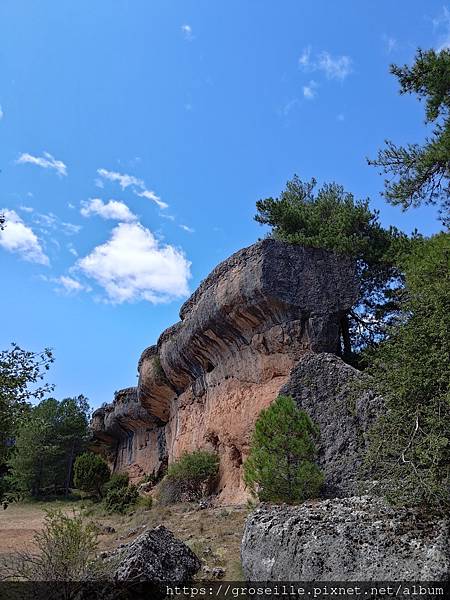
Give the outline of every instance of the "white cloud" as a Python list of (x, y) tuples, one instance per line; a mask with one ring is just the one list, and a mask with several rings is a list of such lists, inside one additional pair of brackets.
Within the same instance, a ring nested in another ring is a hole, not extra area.
[(305, 48), (299, 58), (299, 65), (305, 69), (310, 67), (311, 61), (311, 47), (309, 46)]
[(337, 79), (343, 81), (352, 71), (352, 61), (350, 57), (344, 55), (333, 57), (328, 51), (322, 51), (313, 58), (311, 52), (311, 47), (307, 47), (300, 56), (298, 61), (301, 68), (306, 71), (313, 72), (323, 72), (328, 79)]
[(175, 221), (175, 216), (169, 214), (161, 213), (158, 215), (163, 218), (171, 221)]
[(352, 71), (352, 60), (347, 56), (341, 56), (333, 58), (328, 52), (322, 52), (319, 56), (317, 65), (318, 69), (323, 71), (329, 79), (335, 79), (344, 80)]
[(441, 13), (436, 17), (432, 19), (433, 26), (438, 32), (438, 39), (437, 50), (439, 51), (450, 48), (450, 10), (445, 6), (443, 6)]
[(61, 222), (61, 228), (63, 232), (67, 235), (74, 235), (80, 232), (83, 226), (79, 225), (78, 225), (66, 222)]
[(102, 178), (107, 179), (113, 182), (118, 182), (122, 189), (123, 190), (128, 187), (132, 186), (136, 195), (149, 199), (157, 204), (160, 209), (164, 209), (168, 208), (168, 204), (162, 201), (160, 197), (153, 191), (147, 189), (144, 181), (133, 176), (112, 171), (107, 170), (102, 168), (97, 170), (97, 172)]
[(389, 54), (394, 51), (397, 47), (398, 44), (396, 38), (383, 34), (382, 39), (387, 53)]
[(139, 192), (135, 191), (135, 192), (137, 196), (146, 198), (156, 203), (160, 209), (164, 209), (168, 208), (168, 204), (162, 201), (153, 191), (149, 190), (145, 190), (141, 192)]
[(1, 213), (4, 214), (6, 222), (3, 230), (0, 231), (0, 246), (10, 252), (17, 253), (25, 260), (45, 265), (49, 265), (49, 259), (45, 254), (38, 238), (31, 228), (24, 223), (14, 210), (2, 209)]
[(317, 86), (317, 83), (313, 80), (311, 80), (308, 85), (303, 86), (303, 94), (305, 98), (310, 100), (315, 98), (317, 94), (316, 90)]
[(191, 26), (187, 24), (183, 24), (181, 27), (181, 30), (185, 39), (189, 41), (192, 41), (194, 38)]
[(130, 186), (135, 186), (141, 188), (144, 186), (144, 182), (136, 177), (125, 174), (121, 174), (117, 172), (107, 170), (102, 168), (97, 170), (97, 172), (100, 176), (113, 182), (118, 182), (122, 189), (123, 190)]
[(4, 112), (1, 105), (0, 106), (0, 120), (2, 120), (4, 116)]
[(59, 276), (61, 277), (51, 280), (58, 284), (68, 293), (76, 293), (82, 291), (89, 291), (92, 289), (88, 286), (86, 286), (77, 280), (72, 277), (68, 276)]
[(44, 157), (37, 157), (32, 155), (28, 153), (24, 153), (16, 160), (17, 164), (25, 164), (27, 163), (36, 165), (46, 169), (52, 169), (56, 171), (59, 176), (67, 176), (67, 166), (61, 161), (55, 159), (49, 152), (44, 152)]
[(105, 219), (117, 220), (123, 222), (129, 222), (137, 220), (137, 217), (131, 211), (127, 205), (122, 202), (115, 200), (110, 200), (105, 203), (101, 199), (95, 198), (81, 203), (82, 205), (81, 211), (82, 216), (87, 217), (93, 215), (97, 215)]
[(145, 300), (153, 303), (164, 302), (187, 295), (190, 275), (190, 264), (183, 252), (170, 245), (161, 245), (152, 232), (138, 223), (120, 223), (113, 229), (110, 240), (98, 246), (88, 255), (77, 262), (76, 267), (85, 275), (96, 281), (105, 291), (110, 302), (119, 303), (141, 300)]
[(287, 102), (286, 103), (282, 108), (282, 109), (277, 111), (279, 115), (280, 114), (281, 114), (286, 117), (292, 112), (299, 103), (299, 101), (297, 98), (293, 98)]
[(96, 178), (95, 181), (95, 186), (101, 189), (105, 188), (104, 187), (104, 183), (100, 178)]
[(33, 216), (33, 222), (37, 224), (42, 232), (46, 233), (50, 230), (61, 232), (68, 236), (77, 234), (83, 227), (80, 225), (62, 221), (54, 214), (51, 212), (46, 214), (40, 213), (35, 213)]
[(195, 231), (194, 229), (186, 225), (182, 224), (180, 224), (179, 227), (185, 231), (189, 233), (194, 233)]
[(31, 213), (32, 213), (34, 209), (32, 207), (26, 206), (20, 206), (19, 209), (24, 212)]
[(68, 250), (73, 256), (78, 257), (78, 253), (73, 244), (68, 244), (67, 247)]

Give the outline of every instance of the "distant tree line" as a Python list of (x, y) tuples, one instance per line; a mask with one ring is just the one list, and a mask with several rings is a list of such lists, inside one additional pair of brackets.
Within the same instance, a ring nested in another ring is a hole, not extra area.
[(36, 353), (24, 350), (14, 343), (11, 348), (0, 352), (0, 500), (4, 502), (19, 495), (30, 495), (34, 497), (52, 494), (68, 495), (73, 478), (73, 466), (76, 458), (87, 446), (90, 408), (87, 399), (81, 395), (77, 397), (64, 399), (60, 401), (48, 396), (52, 393), (54, 387), (44, 381), (46, 373), (54, 359), (52, 353), (49, 349)]

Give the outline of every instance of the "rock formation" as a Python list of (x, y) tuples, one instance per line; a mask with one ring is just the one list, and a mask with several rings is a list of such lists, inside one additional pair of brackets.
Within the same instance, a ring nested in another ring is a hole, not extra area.
[(159, 526), (142, 534), (124, 547), (108, 555), (108, 560), (112, 563), (119, 563), (114, 576), (115, 581), (131, 583), (136, 582), (169, 582), (173, 584), (189, 581), (200, 569), (201, 563), (198, 557), (192, 552), (188, 546), (179, 540), (167, 529), (163, 526)]
[(361, 491), (361, 468), (362, 458), (368, 441), (367, 434), (382, 406), (382, 401), (363, 382), (363, 374), (333, 354), (323, 353), (318, 354), (309, 352), (303, 357), (292, 370), (288, 382), (281, 388), (281, 393), (292, 396), (299, 407), (306, 411), (319, 428), (320, 436), (316, 443), (318, 452), (317, 461), (325, 476), (323, 495), (330, 497), (345, 497)]
[[(145, 473), (161, 474), (169, 463), (185, 452), (200, 448), (217, 451), (220, 458), (219, 503), (241, 503), (247, 496), (242, 480), (242, 463), (248, 451), (250, 437), (259, 412), (274, 400), (283, 386), (288, 385), (297, 394), (298, 382), (295, 366), (310, 353), (337, 353), (340, 322), (345, 311), (355, 303), (358, 293), (354, 265), (351, 260), (328, 251), (291, 245), (268, 238), (236, 253), (216, 267), (181, 308), (179, 322), (162, 333), (156, 345), (144, 351), (138, 364), (139, 386), (118, 392), (113, 403), (95, 411), (92, 424), (96, 448), (105, 454), (114, 470), (129, 472), (132, 480), (138, 481)], [(343, 444), (347, 432), (341, 432), (339, 444)], [(364, 421), (361, 408), (355, 418)]]
[(417, 510), (387, 507), (382, 500), (365, 496), (342, 499), (329, 499), (293, 507), (263, 505), (254, 511), (247, 521), (242, 544), (242, 561), (244, 574), (248, 580), (257, 581), (447, 581), (450, 575), (450, 521), (445, 518), (438, 519), (422, 514)]

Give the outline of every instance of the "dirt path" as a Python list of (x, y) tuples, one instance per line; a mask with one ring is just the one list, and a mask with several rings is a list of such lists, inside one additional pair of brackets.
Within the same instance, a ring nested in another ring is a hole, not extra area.
[[(177, 537), (187, 543), (200, 558), (204, 567), (197, 577), (207, 576), (214, 567), (223, 567), (229, 580), (240, 580), (242, 576), (239, 557), (240, 544), (245, 519), (248, 511), (245, 507), (211, 508), (199, 511), (196, 505), (181, 504), (168, 507), (154, 507), (148, 511), (138, 507), (132, 515), (106, 515), (99, 504), (83, 510), (85, 517), (95, 523), (99, 528), (99, 550), (116, 548), (119, 544), (129, 542), (145, 530), (162, 524), (172, 531)], [(58, 502), (12, 504), (5, 510), (0, 509), (0, 558), (16, 551), (33, 549), (33, 537), (44, 525), (45, 511), (49, 509), (61, 509), (68, 513), (82, 509), (84, 502)], [(102, 530), (106, 525), (114, 529), (107, 533)]]
[(51, 508), (62, 508), (65, 510), (72, 510), (72, 505), (69, 503), (31, 503), (27, 504), (15, 503), (10, 504), (5, 511), (0, 506), (0, 555), (8, 554), (10, 552), (32, 548), (33, 544), (33, 538), (36, 532), (42, 529), (45, 516), (45, 510)]

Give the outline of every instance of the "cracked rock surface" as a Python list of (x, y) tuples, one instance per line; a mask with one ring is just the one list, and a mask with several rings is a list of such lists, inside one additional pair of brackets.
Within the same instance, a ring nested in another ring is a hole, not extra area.
[(450, 524), (448, 519), (427, 516), (417, 510), (388, 507), (382, 500), (364, 496), (339, 499), (329, 499), (305, 503), (299, 507), (262, 505), (248, 517), (242, 542), (241, 552), (244, 575), (248, 581), (409, 581), (446, 581), (450, 575)]

